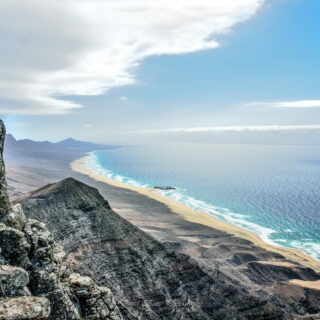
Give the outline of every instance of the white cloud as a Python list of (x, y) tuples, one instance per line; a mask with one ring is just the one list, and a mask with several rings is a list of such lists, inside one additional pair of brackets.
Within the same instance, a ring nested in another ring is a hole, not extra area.
[(320, 130), (320, 125), (267, 125), (263, 126), (222, 126), (202, 127), (180, 128), (163, 129), (153, 130), (147, 130), (135, 131), (135, 133), (144, 134), (149, 134), (170, 133), (190, 133), (213, 132), (218, 132), (216, 133), (225, 132), (268, 132), (291, 131), (313, 131)]
[(118, 100), (122, 101), (126, 101), (129, 99), (125, 96), (122, 96), (118, 98), (120, 99)]
[(270, 102), (257, 102), (246, 104), (249, 106), (262, 106), (278, 108), (313, 108), (320, 107), (320, 100), (298, 100), (296, 101), (290, 101)]
[(67, 113), (82, 106), (69, 100), (67, 96), (96, 95), (103, 94), (113, 87), (135, 83), (135, 70), (142, 60), (148, 56), (164, 54), (180, 54), (219, 47), (216, 35), (227, 33), (236, 24), (252, 17), (266, 0), (133, 0), (70, 0), (60, 1), (38, 0), (0, 0), (0, 34), (2, 45), (0, 53), (0, 112), (23, 114), (56, 114)]
[(89, 123), (87, 124), (85, 124), (84, 127), (87, 128), (92, 128), (93, 126), (93, 124)]

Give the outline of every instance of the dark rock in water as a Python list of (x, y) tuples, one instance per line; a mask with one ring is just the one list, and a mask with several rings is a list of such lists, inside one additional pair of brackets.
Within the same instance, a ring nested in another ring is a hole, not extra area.
[(176, 190), (176, 188), (175, 187), (165, 186), (154, 186), (154, 189), (164, 190), (168, 191), (166, 190)]
[[(2, 158), (5, 129), (0, 119), (0, 228), (0, 319), (15, 320), (37, 320), (41, 319), (58, 320), (78, 320), (83, 319), (94, 320), (121, 320), (122, 317), (109, 289), (105, 287), (99, 287), (90, 277), (82, 277), (72, 271), (69, 261), (63, 249), (57, 245), (52, 234), (47, 228), (45, 224), (36, 220), (26, 219), (22, 207), (18, 204), (11, 208), (7, 192), (4, 163)], [(79, 203), (81, 209), (92, 210), (87, 206), (83, 206)]]

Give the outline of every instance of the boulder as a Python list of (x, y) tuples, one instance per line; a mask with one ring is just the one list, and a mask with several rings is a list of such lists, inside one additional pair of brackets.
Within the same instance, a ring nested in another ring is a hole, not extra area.
[(17, 298), (4, 299), (0, 300), (0, 319), (11, 320), (30, 320), (47, 319), (50, 313), (50, 303), (48, 299), (40, 297), (15, 297)]
[(102, 320), (106, 319), (115, 320), (121, 320), (122, 317), (119, 311), (111, 293), (109, 289), (105, 287), (101, 287), (97, 286), (93, 280), (89, 277), (83, 277), (77, 273), (72, 273), (69, 278), (70, 284), (74, 291), (81, 304), (82, 311), (86, 319), (91, 320)]
[(24, 269), (7, 265), (0, 265), (0, 297), (6, 297), (21, 296), (30, 295), (30, 294), (26, 287), (29, 282), (29, 278), (28, 274)]
[(9, 227), (2, 223), (0, 223), (0, 241), (1, 259), (3, 263), (12, 265), (22, 267), (26, 269), (30, 266), (30, 262), (28, 258), (28, 254), (30, 249), (30, 245), (26, 238), (24, 233), (17, 229)]
[(23, 210), (20, 204), (17, 204), (13, 206), (12, 209), (3, 220), (3, 222), (9, 226), (19, 230), (22, 230), (24, 227), (26, 222), (26, 218), (24, 214)]

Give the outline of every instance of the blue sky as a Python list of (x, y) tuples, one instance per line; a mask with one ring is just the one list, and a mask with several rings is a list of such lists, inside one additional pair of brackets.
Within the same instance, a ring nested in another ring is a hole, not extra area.
[[(76, 91), (72, 89), (63, 94), (63, 99), (73, 103), (65, 114), (49, 114), (32, 110), (45, 110), (46, 106), (33, 107), (34, 102), (28, 102), (29, 108), (19, 107), (17, 112), (10, 112), (7, 107), (2, 113), (6, 116), (5, 120), (9, 131), (19, 138), (25, 138), (57, 140), (72, 136), (76, 138), (111, 143), (128, 143), (146, 139), (175, 139), (176, 133), (167, 131), (162, 135), (161, 130), (185, 128), (221, 127), (221, 132), (227, 132), (228, 138), (231, 132), (240, 130), (222, 129), (231, 126), (242, 126), (246, 132), (245, 142), (249, 135), (254, 142), (258, 126), (264, 126), (267, 135), (271, 133), (265, 126), (283, 125), (277, 136), (272, 130), (272, 137), (266, 141), (283, 141), (283, 134), (286, 126), (290, 126), (289, 142), (316, 143), (320, 135), (320, 94), (319, 90), (320, 76), (320, 2), (316, 0), (274, 0), (249, 4), (256, 7), (240, 17), (230, 13), (234, 22), (229, 26), (213, 35), (214, 43), (210, 43), (211, 49), (206, 49), (202, 43), (198, 48), (189, 48), (197, 39), (197, 32), (186, 43), (183, 48), (175, 48), (172, 54), (160, 54), (169, 52), (170, 44), (160, 44), (154, 54), (148, 53), (130, 61), (129, 72), (122, 78), (117, 75), (117, 84), (101, 84), (109, 89), (94, 95), (82, 91), (78, 94), (69, 94)], [(203, 130), (201, 134), (207, 142), (215, 133)], [(94, 84), (95, 78), (84, 80), (84, 86)], [(15, 109), (16, 100), (10, 98), (9, 108)], [(60, 85), (50, 79), (51, 91)], [(186, 132), (184, 139), (193, 141), (192, 133)], [(232, 133), (238, 137), (230, 141), (242, 141), (238, 133)], [(6, 103), (8, 99), (0, 96), (0, 102)], [(301, 127), (314, 125), (311, 130)], [(179, 37), (179, 33), (172, 30), (176, 33), (174, 41)], [(164, 27), (160, 24), (158, 28), (161, 32)], [(102, 70), (97, 73), (97, 77), (101, 77)], [(56, 95), (64, 90), (56, 89)], [(188, 28), (182, 32), (191, 32)], [(43, 60), (50, 64), (52, 60)], [(65, 86), (69, 88), (69, 83), (65, 82)], [(297, 130), (291, 126), (300, 126)], [(220, 44), (215, 49), (215, 42)], [(120, 50), (119, 56), (124, 55)], [(64, 48), (65, 42), (60, 45)]]

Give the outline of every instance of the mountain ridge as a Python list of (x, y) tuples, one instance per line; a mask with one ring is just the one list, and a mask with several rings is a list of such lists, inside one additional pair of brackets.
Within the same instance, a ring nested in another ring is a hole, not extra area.
[(55, 143), (48, 141), (35, 141), (27, 139), (16, 140), (13, 135), (7, 133), (5, 141), (5, 150), (4, 157), (6, 161), (12, 165), (17, 165), (26, 167), (45, 168), (51, 168), (48, 164), (48, 159), (54, 159), (55, 167), (67, 166), (71, 161), (80, 157), (89, 152), (100, 150), (111, 150), (116, 148), (120, 148), (120, 146), (116, 146), (92, 143), (93, 142), (80, 141), (70, 138), (65, 139)]
[(17, 144), (22, 145), (24, 144), (29, 146), (36, 146), (36, 145), (49, 147), (47, 146), (49, 146), (53, 148), (57, 147), (72, 148), (77, 148), (82, 150), (84, 149), (90, 151), (99, 150), (99, 149), (103, 150), (108, 149), (118, 148), (121, 146), (110, 145), (98, 143), (89, 142), (87, 141), (77, 140), (71, 137), (56, 142), (52, 142), (47, 140), (42, 141), (38, 141), (30, 139), (16, 139), (12, 134), (8, 133), (6, 136), (5, 143), (10, 145), (11, 144)]

